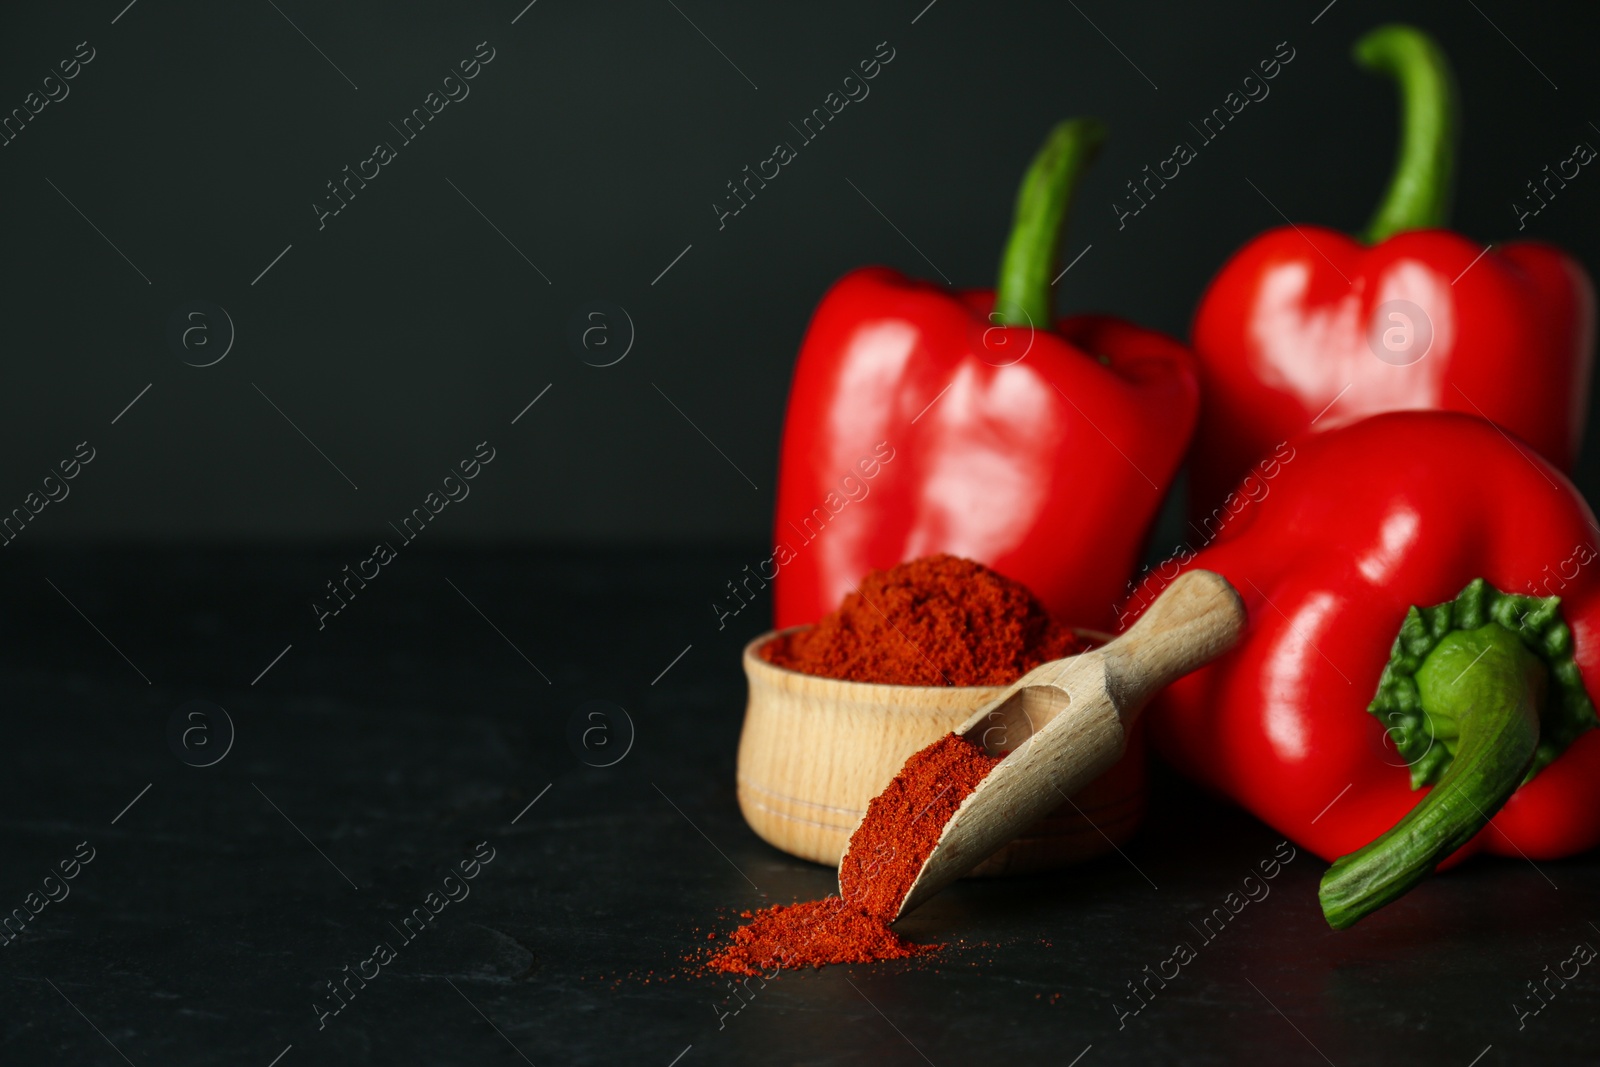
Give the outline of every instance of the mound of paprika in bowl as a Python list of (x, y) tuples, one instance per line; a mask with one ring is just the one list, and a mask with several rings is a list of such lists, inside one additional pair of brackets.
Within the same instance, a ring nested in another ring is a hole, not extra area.
[[(743, 651), (749, 696), (738, 756), (738, 799), (746, 821), (769, 844), (799, 857), (836, 866), (866, 808), (914, 754), (948, 734), (1005, 687), (1041, 663), (1079, 653), (1106, 636), (1069, 628), (1053, 619), (1026, 587), (974, 561), (936, 554), (867, 575), (833, 612), (816, 624), (758, 636)], [(1125, 757), (1089, 786), (981, 865), (974, 874), (1017, 874), (1056, 868), (1105, 854), (1131, 837), (1143, 812), (1145, 777), (1142, 731), (1135, 729)]]

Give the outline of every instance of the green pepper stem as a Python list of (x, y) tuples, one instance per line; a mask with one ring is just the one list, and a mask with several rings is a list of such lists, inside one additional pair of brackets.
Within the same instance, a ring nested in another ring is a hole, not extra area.
[(1003, 255), (997, 287), (993, 319), (999, 325), (1051, 328), (1051, 273), (1056, 262), (1062, 228), (1072, 195), (1084, 170), (1098, 152), (1106, 136), (1106, 126), (1091, 117), (1062, 121), (1051, 131), (1024, 176), (1016, 201), (1012, 229)]
[(1398, 83), (1403, 111), (1396, 164), (1388, 189), (1363, 234), (1364, 241), (1375, 244), (1406, 230), (1447, 226), (1453, 193), (1459, 92), (1447, 58), (1438, 44), (1422, 30), (1403, 24), (1389, 24), (1372, 30), (1357, 41), (1352, 52), (1355, 61), (1367, 70), (1392, 77)]
[(1538, 745), (1540, 714), (1548, 681), (1548, 669), (1513, 632), (1493, 621), (1477, 629), (1451, 632), (1429, 655), (1415, 676), (1424, 711), (1436, 724), (1435, 736), (1454, 748), (1454, 758), (1436, 786), (1391, 829), (1361, 849), (1337, 860), (1322, 878), (1319, 895), (1325, 917), (1334, 929), (1343, 929), (1408, 892), (1431, 874), (1437, 864), (1468, 842), (1489, 821), (1521, 783)]

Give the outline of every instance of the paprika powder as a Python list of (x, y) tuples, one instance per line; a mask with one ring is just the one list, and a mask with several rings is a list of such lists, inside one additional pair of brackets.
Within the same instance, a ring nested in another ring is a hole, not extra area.
[(761, 657), (774, 665), (804, 673), (860, 682), (925, 686), (971, 686), (1008, 685), (1039, 664), (1079, 653), (1087, 646), (1068, 628), (1056, 622), (1028, 588), (974, 561), (940, 553), (867, 574), (836, 610), (813, 626), (783, 633), (761, 649)]
[(840, 870), (841, 896), (741, 913), (748, 923), (733, 932), (730, 941), (707, 962), (710, 971), (756, 976), (768, 969), (898, 959), (932, 951), (940, 946), (908, 942), (890, 929), (901, 904), (954, 812), (1000, 760), (953, 732), (912, 755), (886, 789), (870, 802), (862, 822), (855, 830)]

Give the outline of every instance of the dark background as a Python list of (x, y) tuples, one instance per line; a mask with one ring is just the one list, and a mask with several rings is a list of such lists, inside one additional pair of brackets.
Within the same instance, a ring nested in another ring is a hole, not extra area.
[[(879, 261), (928, 278), (938, 275), (848, 183), (853, 183), (957, 286), (990, 286), (1020, 173), (1051, 122), (1080, 113), (1104, 117), (1113, 137), (1082, 189), (1064, 247), (1094, 247), (1059, 287), (1060, 310), (1105, 309), (1184, 336), (1195, 301), (1217, 264), (1250, 235), (1283, 221), (1246, 178), (1291, 218), (1353, 229), (1364, 223), (1387, 178), (1395, 140), (1394, 89), (1348, 61), (1352, 39), (1381, 20), (1411, 19), (1439, 36), (1458, 67), (1466, 111), (1455, 226), (1485, 242), (1514, 233), (1513, 198), (1581, 139), (1600, 142), (1591, 12), (1580, 4), (1364, 3), (1313, 3), (977, 5), (956, 0), (885, 5), (578, 4), (541, 0), (510, 25), (525, 1), (438, 4), (172, 3), (109, 3), (9, 7), (0, 19), (0, 107), (11, 108), (85, 38), (98, 56), (0, 155), (0, 203), (6, 204), (0, 289), (8, 351), (0, 397), (0, 502), (9, 509), (84, 438), (101, 452), (69, 502), (44, 512), (28, 541), (370, 542), (486, 437), (506, 456), (428, 536), (438, 541), (729, 542), (765, 538), (788, 374), (811, 309), (829, 284), (852, 266)], [(1151, 206), (1119, 232), (1110, 204), (1145, 164), (1154, 164), (1283, 40), (1297, 58)], [(461, 104), (452, 104), (320, 233), (311, 204), (453, 68), (485, 39), (497, 52)], [(742, 214), (719, 232), (711, 204), (852, 69), (886, 39), (896, 59)], [(196, 297), (225, 307), (238, 330), (233, 352), (212, 368), (187, 367), (165, 340), (169, 315)], [(1586, 169), (1527, 229), (1600, 264), (1600, 195)], [(633, 352), (609, 369), (584, 365), (566, 338), (573, 312), (593, 298), (621, 304), (637, 326)], [(759, 487), (753, 490), (684, 418), (686, 414)], [(351, 479), (347, 483), (285, 420), (286, 415)], [(113, 428), (109, 422), (148, 382), (153, 388)], [(514, 428), (509, 421), (549, 383), (553, 388)], [(119, 256), (62, 194), (138, 267)], [(1579, 483), (1592, 489), (1593, 448)]]
[[(957, 883), (905, 922), (907, 936), (948, 946), (929, 960), (784, 975), (730, 1019), (729, 989), (682, 961), (745, 909), (825, 894), (835, 874), (767, 847), (742, 822), (733, 796), (743, 643), (767, 625), (765, 603), (719, 630), (706, 603), (764, 549), (787, 376), (811, 308), (834, 277), (866, 261), (936, 277), (910, 240), (959, 286), (990, 284), (1021, 170), (1052, 121), (1077, 113), (1103, 116), (1114, 136), (1083, 189), (1065, 247), (1091, 250), (1061, 285), (1060, 310), (1107, 309), (1182, 335), (1201, 287), (1228, 251), (1281, 219), (1249, 181), (1292, 218), (1358, 228), (1383, 188), (1394, 148), (1394, 91), (1347, 61), (1349, 42), (1380, 20), (1410, 18), (1440, 36), (1460, 71), (1466, 111), (1456, 225), (1483, 241), (1508, 237), (1522, 184), (1600, 133), (1590, 13), (1577, 5), (1174, 4), (717, 6), (704, 0), (615, 5), (200, 3), (113, 0), (0, 13), (0, 114), (86, 39), (98, 55), (0, 156), (0, 309), (8, 351), (0, 397), (0, 513), (16, 505), (85, 439), (98, 457), (0, 556), (0, 915), (14, 909), (84, 840), (98, 858), (0, 954), (0, 1063), (6, 1064), (860, 1064), (1443, 1064), (1592, 1063), (1600, 1029), (1600, 981), (1590, 966), (1524, 1026), (1528, 986), (1600, 934), (1600, 855), (1552, 863), (1476, 859), (1343, 933), (1327, 930), (1315, 903), (1322, 863), (1304, 852), (1155, 1002), (1119, 1029), (1127, 982), (1159, 963), (1279, 842), (1269, 828), (1158, 773), (1149, 820), (1124, 853), (1043, 877)], [(486, 438), (499, 457), (383, 576), (320, 630), (307, 604)], [(480, 840), (499, 852), (472, 892), (324, 1029), (312, 1006)], [(711, 202), (883, 40), (897, 57), (753, 204), (718, 232)], [(1297, 57), (1151, 206), (1119, 232), (1109, 203), (1285, 40)], [(496, 59), (323, 231), (310, 205), (483, 40)], [(1528, 228), (1600, 266), (1599, 181), (1586, 170)], [(575, 310), (596, 299), (625, 307), (639, 340), (617, 366), (588, 367), (566, 338)], [(194, 299), (227, 309), (238, 340), (220, 364), (195, 369), (166, 340), (172, 312)], [(568, 733), (592, 699), (612, 702), (627, 756), (605, 768)], [(168, 733), (192, 701), (208, 701), (223, 757), (203, 768)], [(1578, 481), (1595, 496), (1593, 442)], [(753, 490), (684, 416), (757, 483)]]

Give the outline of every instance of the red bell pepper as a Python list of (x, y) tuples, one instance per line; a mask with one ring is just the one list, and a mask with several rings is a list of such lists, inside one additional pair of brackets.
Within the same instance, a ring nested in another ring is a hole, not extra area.
[(1152, 711), (1151, 730), (1160, 751), (1183, 772), (1232, 798), (1297, 843), (1335, 863), (1324, 880), (1321, 899), (1330, 924), (1343, 928), (1410, 889), (1440, 865), (1480, 851), (1539, 859), (1567, 856), (1600, 845), (1600, 738), (1589, 696), (1600, 683), (1600, 549), (1594, 517), (1580, 494), (1557, 469), (1478, 417), (1442, 412), (1395, 412), (1296, 440), (1268, 476), (1268, 490), (1231, 508), (1214, 543), (1191, 558), (1156, 570), (1142, 601), (1181, 571), (1200, 566), (1226, 576), (1247, 603), (1250, 627), (1234, 651), (1171, 686)]
[(1456, 89), (1447, 60), (1437, 45), (1417, 28), (1390, 24), (1366, 34), (1354, 48), (1357, 63), (1397, 79), (1404, 109), (1398, 159), (1389, 190), (1360, 240), (1313, 224), (1274, 229), (1246, 244), (1218, 273), (1198, 305), (1191, 339), (1201, 365), (1202, 410), (1192, 466), (1191, 509), (1197, 515), (1211, 510), (1255, 462), (1281, 442), (1307, 429), (1325, 430), (1386, 410), (1443, 409), (1477, 414), (1501, 424), (1564, 470), (1571, 470), (1583, 432), (1595, 338), (1595, 292), (1579, 262), (1549, 244), (1517, 240), (1485, 252), (1482, 244), (1446, 230), (1455, 166)]
[(783, 439), (776, 515), (775, 614), (779, 628), (813, 622), (832, 610), (867, 572), (942, 551), (977, 560), (1028, 586), (1057, 618), (1076, 626), (1108, 628), (1151, 521), (1187, 446), (1199, 405), (1192, 357), (1178, 341), (1111, 317), (1083, 315), (1051, 324), (1051, 288), (1062, 223), (1074, 185), (1104, 137), (1100, 124), (1082, 118), (1056, 126), (1023, 179), (997, 291), (955, 292), (881, 268), (857, 269), (835, 284), (817, 308), (795, 367)]

